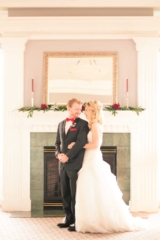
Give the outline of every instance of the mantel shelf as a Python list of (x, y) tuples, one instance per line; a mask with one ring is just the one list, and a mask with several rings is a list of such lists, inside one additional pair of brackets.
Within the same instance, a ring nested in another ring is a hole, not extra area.
[[(12, 124), (23, 129), (27, 128), (29, 132), (55, 132), (57, 131), (58, 123), (64, 119), (65, 119), (69, 112), (65, 111), (50, 111), (46, 112), (40, 111), (34, 111), (33, 116), (29, 118), (26, 116), (28, 116), (28, 112), (15, 112), (14, 115), (14, 120)], [(130, 132), (139, 128), (141, 125), (143, 121), (143, 117), (145, 113), (143, 112), (138, 115), (134, 112), (130, 111), (118, 111), (118, 112), (115, 117), (111, 112), (105, 111), (103, 111), (104, 115), (104, 132)], [(84, 113), (81, 113), (80, 117), (83, 119), (86, 119)]]

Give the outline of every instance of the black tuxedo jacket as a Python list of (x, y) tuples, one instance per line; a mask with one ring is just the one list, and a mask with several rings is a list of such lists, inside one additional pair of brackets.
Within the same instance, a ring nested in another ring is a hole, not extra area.
[[(62, 170), (64, 166), (67, 170), (78, 170), (82, 167), (82, 163), (85, 149), (83, 147), (87, 142), (87, 135), (89, 130), (88, 126), (88, 122), (80, 118), (76, 118), (74, 122), (73, 127), (71, 126), (68, 131), (66, 135), (65, 132), (65, 128), (66, 120), (63, 121), (59, 123), (58, 127), (56, 141), (55, 146), (56, 152), (55, 150), (55, 155), (56, 157), (58, 153), (63, 153), (67, 155), (69, 159), (68, 162), (64, 163), (60, 163), (60, 170)], [(71, 150), (67, 148), (68, 146), (71, 142), (75, 142), (75, 143)]]

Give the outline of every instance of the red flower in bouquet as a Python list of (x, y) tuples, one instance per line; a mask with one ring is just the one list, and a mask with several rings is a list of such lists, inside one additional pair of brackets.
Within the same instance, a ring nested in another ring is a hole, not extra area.
[(47, 105), (45, 104), (41, 104), (41, 109), (46, 109), (47, 107)]
[(119, 110), (120, 108), (120, 104), (118, 103), (113, 104), (112, 106), (115, 110)]

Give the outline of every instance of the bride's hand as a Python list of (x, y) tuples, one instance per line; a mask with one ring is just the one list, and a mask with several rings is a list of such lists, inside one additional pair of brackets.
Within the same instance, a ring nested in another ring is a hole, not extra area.
[(71, 149), (75, 143), (76, 142), (73, 142), (68, 145), (68, 149)]

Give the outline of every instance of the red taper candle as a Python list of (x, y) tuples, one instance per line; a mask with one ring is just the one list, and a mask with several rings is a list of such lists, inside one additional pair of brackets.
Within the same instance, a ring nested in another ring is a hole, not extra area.
[(34, 79), (32, 79), (32, 92), (34, 92)]
[(126, 79), (126, 92), (128, 92), (128, 79)]

